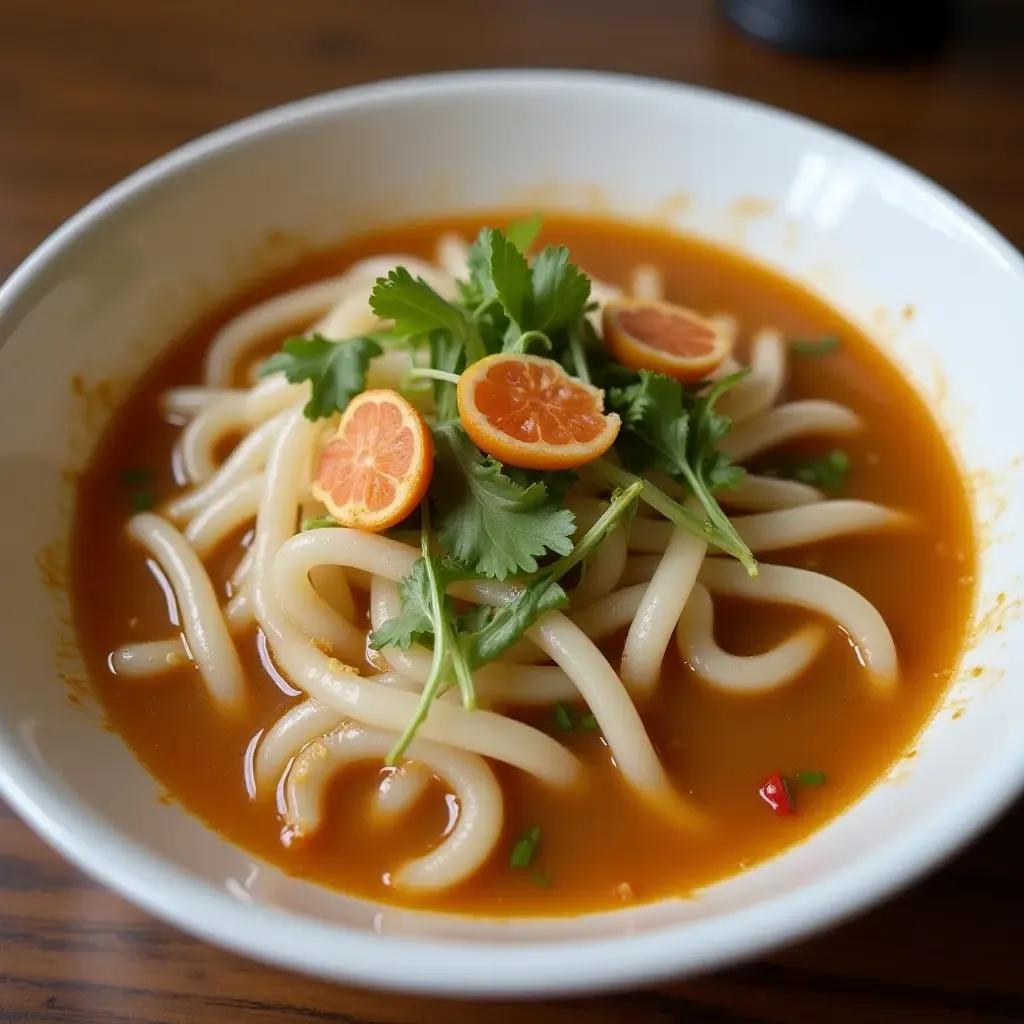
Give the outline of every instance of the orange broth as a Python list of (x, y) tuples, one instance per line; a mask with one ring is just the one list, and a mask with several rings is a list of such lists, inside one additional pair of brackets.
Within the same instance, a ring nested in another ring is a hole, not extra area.
[[(505, 794), (505, 837), (488, 865), (459, 889), (413, 901), (388, 887), (389, 871), (440, 841), (450, 811), (440, 782), (400, 823), (372, 825), (366, 810), (380, 770), (368, 765), (343, 773), (332, 783), (325, 828), (312, 838), (285, 847), (275, 800), (247, 795), (245, 766), (259, 734), (294, 702), (266, 671), (255, 633), (238, 638), (252, 693), (244, 719), (228, 723), (214, 712), (196, 671), (189, 666), (151, 680), (118, 680), (108, 668), (108, 654), (122, 644), (172, 636), (167, 600), (146, 565), (146, 556), (124, 537), (131, 501), (121, 477), (131, 467), (150, 467), (160, 500), (174, 492), (170, 453), (179, 429), (162, 418), (157, 397), (170, 386), (200, 383), (203, 353), (216, 330), (245, 307), (284, 290), (340, 271), (359, 258), (378, 252), (408, 252), (430, 257), (439, 232), (455, 229), (469, 239), (481, 223), (505, 223), (505, 215), (413, 225), (357, 238), (260, 282), (196, 323), (145, 376), (117, 414), (80, 483), (74, 545), (73, 594), (77, 629), (89, 669), (112, 724), (174, 798), (224, 836), (289, 873), (367, 898), (446, 911), (493, 915), (571, 914), (686, 893), (751, 866), (805, 838), (855, 801), (906, 752), (942, 698), (958, 663), (972, 601), (975, 548), (965, 484), (927, 408), (886, 359), (840, 315), (794, 283), (728, 252), (655, 229), (551, 215), (545, 221), (544, 240), (569, 245), (574, 260), (602, 279), (625, 284), (631, 267), (652, 262), (664, 273), (666, 296), (708, 315), (728, 311), (740, 320), (742, 347), (757, 328), (771, 324), (791, 338), (837, 334), (842, 345), (826, 355), (793, 355), (787, 398), (831, 398), (862, 415), (867, 428), (857, 437), (807, 442), (762, 459), (767, 466), (788, 455), (846, 450), (853, 464), (842, 496), (871, 500), (915, 512), (923, 525), (914, 533), (841, 539), (764, 559), (821, 570), (853, 586), (877, 606), (894, 635), (902, 669), (897, 691), (886, 699), (872, 692), (845, 635), (834, 625), (828, 647), (802, 679), (775, 693), (742, 698), (713, 690), (678, 660), (672, 643), (656, 697), (641, 712), (673, 782), (709, 813), (714, 825), (706, 839), (675, 831), (643, 809), (620, 782), (599, 733), (559, 733), (551, 709), (520, 716), (561, 738), (589, 765), (586, 792), (564, 795), (505, 765), (494, 766)], [(804, 612), (716, 599), (716, 634), (723, 646), (737, 654), (762, 651), (807, 617)], [(760, 784), (773, 772), (825, 772), (825, 785), (797, 787), (798, 814), (777, 817), (758, 794)], [(508, 850), (525, 829), (536, 826), (543, 832), (536, 868), (551, 884), (540, 886), (534, 872), (510, 868)], [(239, 557), (235, 544), (209, 562), (215, 582), (223, 582)]]

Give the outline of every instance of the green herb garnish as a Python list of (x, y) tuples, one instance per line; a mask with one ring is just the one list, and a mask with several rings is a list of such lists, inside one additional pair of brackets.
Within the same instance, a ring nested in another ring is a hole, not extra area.
[(818, 487), (827, 492), (834, 493), (842, 489), (846, 481), (847, 475), (851, 467), (851, 459), (843, 449), (835, 449), (824, 458), (795, 463), (791, 471), (792, 479)]
[(573, 727), (573, 720), (571, 710), (566, 704), (560, 702), (555, 705), (554, 714), (554, 720), (557, 727), (563, 731), (568, 732), (572, 731)]
[(337, 412), (343, 412), (353, 398), (365, 389), (367, 368), (371, 359), (382, 354), (383, 350), (377, 341), (369, 337), (358, 337), (342, 341), (333, 341), (315, 333), (311, 338), (293, 337), (283, 342), (283, 351), (274, 355), (259, 368), (260, 377), (282, 372), (290, 383), (312, 382), (311, 398), (304, 408), (304, 415), (312, 420), (328, 417)]
[(814, 338), (806, 338), (792, 339), (789, 344), (791, 349), (794, 353), (805, 355), (823, 355), (836, 351), (841, 345), (840, 339), (837, 335), (832, 334)]
[[(370, 636), (374, 649), (421, 644), (432, 649), (431, 667), (416, 713), (389, 756), (392, 763), (401, 756), (439, 693), (458, 685), (466, 709), (475, 708), (472, 673), (515, 644), (545, 614), (569, 604), (561, 582), (566, 573), (585, 562), (607, 535), (643, 499), (672, 521), (740, 560), (752, 577), (757, 564), (712, 493), (736, 484), (744, 472), (718, 450), (731, 422), (714, 408), (718, 398), (740, 375), (694, 390), (664, 376), (617, 364), (585, 315), (592, 310), (589, 281), (563, 247), (549, 245), (530, 255), (542, 223), (536, 216), (499, 229), (484, 228), (468, 250), (466, 280), (457, 282), (457, 297), (450, 301), (402, 266), (377, 280), (369, 302), (376, 316), (393, 323), (387, 330), (337, 342), (321, 336), (290, 338), (260, 373), (283, 373), (290, 382), (311, 382), (313, 392), (303, 412), (312, 421), (340, 413), (365, 387), (369, 362), (390, 346), (404, 346), (417, 356), (406, 377), (409, 388), (433, 389), (434, 466), (430, 489), (421, 507), (420, 557), (399, 585), (400, 612)], [(576, 377), (605, 391), (607, 408), (620, 414), (624, 425), (609, 456), (590, 464), (589, 471), (615, 489), (606, 512), (580, 537), (564, 495), (579, 480), (575, 472), (546, 472), (506, 467), (476, 447), (460, 423), (456, 386), (464, 369), (490, 353), (541, 351)], [(515, 580), (504, 606), (457, 606), (450, 592), (476, 580)], [(563, 730), (599, 731), (596, 717), (556, 704), (554, 723)], [(822, 351), (838, 339), (792, 341), (794, 351)], [(338, 525), (327, 515), (304, 520), (304, 530)], [(835, 452), (826, 461), (835, 480), (846, 470)]]
[(513, 846), (510, 857), (510, 866), (517, 869), (528, 869), (536, 856), (541, 839), (541, 830), (535, 827), (526, 831), (520, 839)]
[(537, 559), (548, 551), (564, 556), (572, 550), (571, 537), (575, 528), (573, 514), (550, 497), (541, 478), (524, 487), (505, 473), (501, 464), (491, 457), (481, 454), (461, 426), (453, 425), (440, 426), (435, 432), (435, 471), (430, 493), (438, 518), (438, 533), (442, 544), (454, 559), (484, 575), (500, 579), (519, 572), (534, 573), (538, 567)]
[(329, 514), (325, 514), (315, 517), (307, 518), (302, 521), (301, 528), (303, 532), (324, 528), (331, 528), (340, 526), (338, 520), (333, 516)]
[(826, 776), (824, 772), (818, 771), (810, 771), (806, 772), (798, 772), (795, 777), (797, 782), (802, 785), (823, 785), (826, 781)]

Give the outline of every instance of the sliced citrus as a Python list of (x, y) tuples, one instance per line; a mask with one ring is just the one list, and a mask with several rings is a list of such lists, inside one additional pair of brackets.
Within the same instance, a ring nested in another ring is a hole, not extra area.
[(368, 390), (354, 398), (345, 409), (335, 434), (322, 449), (315, 469), (312, 491), (341, 525), (374, 532), (389, 528), (404, 519), (421, 501), (428, 488), (433, 470), (433, 443), (431, 434), (420, 413), (402, 396), (391, 390)]
[(569, 468), (591, 462), (608, 450), (618, 434), (621, 422), (616, 414), (603, 414), (603, 392), (572, 377), (554, 360), (528, 354), (503, 353), (488, 356), (469, 366), (460, 377), (457, 394), (461, 423), (477, 446), (500, 461), (519, 468), (548, 469)]
[(686, 381), (701, 380), (714, 370), (732, 353), (732, 335), (723, 326), (688, 309), (665, 302), (634, 299), (622, 299), (607, 302), (603, 311), (603, 332), (606, 345), (618, 361), (634, 369), (644, 369), (662, 373)]

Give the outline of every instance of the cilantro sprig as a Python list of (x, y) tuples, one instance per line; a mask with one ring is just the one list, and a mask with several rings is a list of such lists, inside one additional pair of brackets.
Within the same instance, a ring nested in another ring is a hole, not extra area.
[[(315, 420), (339, 413), (365, 388), (368, 365), (388, 347), (403, 346), (415, 355), (405, 380), (434, 390), (434, 414), (427, 419), (434, 438), (433, 476), (421, 510), (420, 558), (399, 585), (400, 612), (370, 636), (375, 649), (421, 644), (432, 649), (431, 667), (416, 713), (390, 755), (399, 759), (440, 693), (457, 685), (466, 708), (476, 707), (472, 674), (507, 651), (545, 613), (569, 604), (562, 578), (588, 558), (607, 535), (643, 500), (674, 522), (740, 560), (753, 577), (757, 564), (712, 493), (735, 485), (744, 473), (719, 450), (731, 422), (715, 409), (719, 396), (739, 379), (738, 375), (696, 390), (663, 375), (635, 370), (617, 363), (591, 323), (590, 282), (564, 247), (548, 245), (532, 251), (542, 225), (536, 216), (501, 229), (483, 228), (468, 250), (466, 280), (459, 281), (452, 301), (401, 266), (376, 281), (369, 302), (375, 314), (389, 325), (381, 331), (338, 342), (318, 335), (290, 339), (260, 370), (313, 385), (304, 415)], [(611, 454), (590, 464), (594, 474), (615, 489), (605, 514), (580, 537), (564, 496), (577, 480), (576, 473), (529, 471), (502, 464), (476, 446), (460, 423), (457, 388), (462, 371), (490, 353), (540, 350), (561, 364), (570, 375), (604, 390), (606, 408), (620, 414), (623, 425)], [(452, 597), (459, 584), (487, 579), (516, 581), (507, 604), (466, 606)], [(798, 476), (839, 487), (849, 464), (841, 451), (816, 464), (800, 467)], [(832, 339), (794, 341), (794, 351), (831, 351)], [(330, 515), (304, 520), (303, 529), (329, 528), (338, 524)], [(587, 715), (578, 726), (591, 729), (596, 723)]]
[[(626, 435), (616, 447), (628, 467), (638, 472), (654, 467), (683, 482), (703, 506), (706, 518), (699, 530), (709, 541), (740, 560), (751, 576), (757, 576), (756, 561), (713, 495), (712, 490), (736, 486), (745, 470), (732, 464), (717, 447), (730, 428), (730, 419), (714, 411), (717, 399), (743, 376), (742, 372), (717, 382), (703, 392), (685, 392), (679, 381), (664, 375), (641, 370), (637, 382), (626, 387), (612, 389), (609, 395), (610, 405), (622, 416)], [(681, 513), (687, 511), (660, 492), (664, 499), (657, 507), (668, 516), (666, 502), (671, 502)], [(645, 498), (658, 494), (659, 490), (648, 483), (645, 489)], [(694, 518), (691, 514), (681, 517), (690, 529)], [(680, 518), (674, 509), (669, 518), (679, 522)], [(615, 482), (621, 484), (627, 478), (616, 476)]]
[(378, 340), (366, 335), (341, 341), (334, 341), (315, 333), (311, 338), (292, 337), (283, 342), (282, 351), (269, 358), (259, 369), (259, 376), (263, 377), (282, 372), (290, 383), (312, 382), (312, 391), (310, 399), (304, 408), (304, 415), (312, 420), (328, 417), (337, 412), (343, 412), (351, 400), (365, 389), (367, 370), (371, 359), (382, 354), (383, 350)]

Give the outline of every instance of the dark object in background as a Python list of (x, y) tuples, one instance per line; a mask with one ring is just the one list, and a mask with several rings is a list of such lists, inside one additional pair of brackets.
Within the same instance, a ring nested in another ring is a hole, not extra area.
[(771, 45), (818, 56), (865, 60), (924, 55), (938, 49), (948, 37), (952, 13), (950, 0), (719, 0), (725, 16), (746, 33)]

